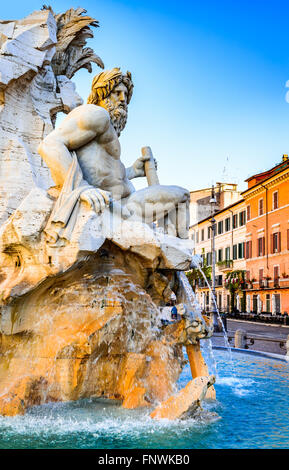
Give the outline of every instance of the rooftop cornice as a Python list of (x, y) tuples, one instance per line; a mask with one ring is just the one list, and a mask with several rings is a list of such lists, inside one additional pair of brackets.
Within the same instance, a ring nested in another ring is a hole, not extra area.
[(241, 193), (245, 200), (251, 198), (260, 193), (265, 191), (265, 188), (269, 189), (277, 185), (282, 181), (289, 179), (289, 168), (286, 168), (283, 172), (269, 178), (259, 183), (255, 186), (251, 188), (246, 190)]

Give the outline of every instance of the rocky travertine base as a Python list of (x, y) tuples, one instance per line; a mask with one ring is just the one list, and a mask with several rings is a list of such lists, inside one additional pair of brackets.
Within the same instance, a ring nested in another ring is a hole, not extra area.
[[(143, 269), (140, 257), (122, 251), (112, 245), (107, 244), (105, 249), (77, 265), (66, 273), (46, 280), (34, 290), (13, 302), (10, 318), (12, 335), (1, 334), (0, 379), (0, 413), (7, 415), (23, 413), (28, 406), (49, 401), (74, 400), (84, 397), (107, 397), (122, 400), (125, 407), (130, 408), (147, 405), (167, 399), (174, 390), (174, 385), (182, 369), (183, 357), (181, 344), (172, 341), (171, 328), (168, 335), (158, 322), (158, 310), (148, 292), (152, 292), (155, 301), (164, 302), (162, 295), (171, 292), (169, 279), (162, 273), (153, 273)], [(19, 332), (13, 335), (13, 326)], [(171, 284), (175, 281), (171, 272)]]
[[(38, 189), (31, 192), (1, 229), (0, 240), (2, 249), (0, 279), (1, 305), (0, 328), (1, 333), (0, 368), (0, 413), (11, 415), (24, 412), (27, 406), (53, 400), (75, 400), (82, 397), (101, 396), (123, 400), (123, 407), (130, 408), (148, 405), (165, 400), (172, 394), (183, 364), (182, 344), (193, 348), (189, 354), (191, 367), (194, 362), (196, 375), (207, 375), (206, 370), (198, 370), (199, 359), (198, 340), (211, 335), (210, 326), (198, 315), (185, 318), (175, 324), (163, 328), (160, 321), (158, 306), (165, 305), (173, 294), (181, 291), (176, 270), (190, 265), (191, 254), (184, 241), (158, 234), (145, 225), (119, 220), (110, 240), (98, 235), (99, 217), (84, 210), (78, 231), (86, 236), (84, 245), (78, 235), (77, 242), (60, 247), (47, 245), (42, 231), (53, 202), (43, 190)], [(88, 231), (88, 223), (95, 223), (94, 230)], [(100, 224), (105, 227), (105, 213)], [(37, 207), (31, 203), (34, 199), (38, 201)]]
[[(87, 37), (92, 37), (91, 28), (99, 25), (80, 8), (55, 15), (51, 8), (45, 7), (18, 21), (0, 21), (0, 171), (0, 414), (11, 415), (24, 412), (27, 407), (45, 402), (102, 396), (121, 400), (126, 408), (151, 405), (165, 400), (175, 391), (175, 384), (183, 366), (182, 345), (187, 346), (191, 366), (196, 374), (200, 374), (198, 341), (211, 335), (212, 331), (199, 314), (190, 313), (175, 324), (163, 327), (160, 321), (158, 306), (167, 304), (173, 291), (182, 303), (176, 272), (190, 269), (192, 260), (192, 241), (163, 233), (158, 227), (144, 223), (115, 201), (99, 213), (82, 199), (83, 175), (75, 155), (62, 188), (55, 186), (48, 169), (37, 152), (39, 144), (54, 127), (56, 114), (61, 111), (67, 113), (82, 102), (70, 80), (76, 71), (83, 67), (91, 71), (91, 61), (103, 67), (101, 59), (85, 46)], [(188, 192), (180, 188), (182, 197)]]

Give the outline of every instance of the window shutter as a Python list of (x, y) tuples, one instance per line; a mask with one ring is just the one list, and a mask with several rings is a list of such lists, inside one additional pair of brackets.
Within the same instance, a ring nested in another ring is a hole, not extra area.
[(263, 215), (263, 199), (260, 199), (259, 202), (259, 214), (260, 216)]
[(271, 243), (271, 254), (275, 253), (274, 252), (274, 245), (273, 238), (273, 234), (270, 235)]
[(250, 205), (248, 205), (247, 208), (247, 219), (249, 222), (250, 218)]
[(278, 235), (278, 252), (281, 252), (281, 232), (279, 232)]
[(252, 258), (252, 241), (249, 241), (249, 258)]
[(257, 256), (259, 256), (259, 257), (264, 255), (264, 237), (262, 237), (257, 239)]
[(273, 210), (277, 209), (278, 207), (278, 191), (277, 191), (273, 193)]
[(264, 257), (265, 253), (265, 237), (263, 237), (262, 240), (262, 254)]

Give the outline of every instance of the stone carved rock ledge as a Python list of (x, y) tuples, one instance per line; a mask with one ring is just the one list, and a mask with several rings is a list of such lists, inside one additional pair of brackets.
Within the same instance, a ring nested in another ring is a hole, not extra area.
[[(185, 363), (182, 348), (186, 345), (194, 380), (181, 395), (182, 406), (178, 407), (178, 395), (174, 400), (173, 418), (183, 415), (205, 396), (214, 397), (213, 383), (200, 352), (199, 339), (212, 335), (210, 324), (198, 315), (193, 321), (184, 315), (179, 322), (163, 327), (160, 321), (159, 307), (166, 304), (174, 292), (180, 304), (184, 295), (176, 271), (189, 269), (191, 261), (191, 248), (188, 241), (163, 234), (140, 222), (117, 218), (112, 231), (108, 222), (109, 208), (98, 214), (84, 206), (80, 208), (76, 229), (70, 242), (61, 246), (46, 243), (44, 230), (57, 196), (49, 170), (37, 152), (40, 142), (53, 130), (56, 114), (62, 112), (69, 113), (73, 103), (82, 104), (71, 78), (82, 66), (91, 72), (91, 61), (103, 68), (103, 62), (91, 49), (85, 47), (86, 39), (93, 36), (91, 28), (99, 24), (82, 9), (72, 10), (57, 15), (48, 7), (21, 20), (0, 22), (0, 123), (1, 127), (0, 144), (0, 262), (1, 324), (0, 345), (0, 413), (9, 416), (24, 412), (30, 406), (50, 401), (71, 400), (87, 397), (106, 397), (121, 400), (124, 407), (150, 406), (170, 399), (176, 391), (176, 382)], [(156, 410), (152, 417), (167, 417), (165, 402), (160, 410)]]

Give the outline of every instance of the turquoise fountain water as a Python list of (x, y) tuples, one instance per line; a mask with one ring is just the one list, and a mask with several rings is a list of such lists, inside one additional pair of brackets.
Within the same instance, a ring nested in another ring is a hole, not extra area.
[[(219, 375), (216, 385), (217, 402), (204, 403), (205, 412), (196, 419), (181, 421), (155, 421), (149, 418), (149, 410), (123, 410), (117, 402), (95, 399), (64, 403), (53, 403), (30, 409), (26, 415), (12, 418), (0, 418), (0, 448), (160, 448), (182, 448), (186, 449), (205, 448), (289, 448), (289, 396), (288, 391), (289, 363), (238, 353), (233, 353), (233, 362), (236, 374), (234, 376), (225, 351), (214, 351)], [(191, 377), (188, 364), (184, 369), (178, 383), (179, 387), (183, 387)], [(218, 413), (219, 418), (209, 415), (212, 411)]]
[(200, 266), (198, 266), (198, 269), (202, 275), (206, 283), (210, 293), (211, 298), (214, 304), (215, 310), (216, 312), (222, 328), (224, 339), (225, 344), (230, 356), (230, 361), (232, 364), (232, 356), (231, 347), (229, 343), (228, 334), (227, 336), (226, 330), (219, 311), (215, 296), (208, 281), (208, 280)]
[[(203, 403), (203, 411), (193, 419), (170, 421), (166, 420), (156, 421), (149, 417), (150, 409), (125, 410), (119, 402), (109, 400), (97, 399), (80, 400), (75, 402), (54, 403), (33, 407), (23, 416), (17, 416), (12, 418), (0, 417), (0, 448), (97, 448), (101, 449), (120, 448), (149, 448), (153, 449), (178, 448), (189, 449), (220, 448), (289, 448), (289, 396), (288, 391), (289, 363), (235, 352), (230, 359), (226, 351), (212, 351), (210, 340), (202, 340), (202, 350), (210, 372), (217, 375), (216, 389), (218, 401), (208, 401)], [(178, 382), (178, 387), (182, 389), (191, 379), (190, 367), (186, 365)], [(194, 294), (187, 288), (188, 303), (195, 309), (199, 309)], [(186, 285), (185, 278), (182, 285)]]

